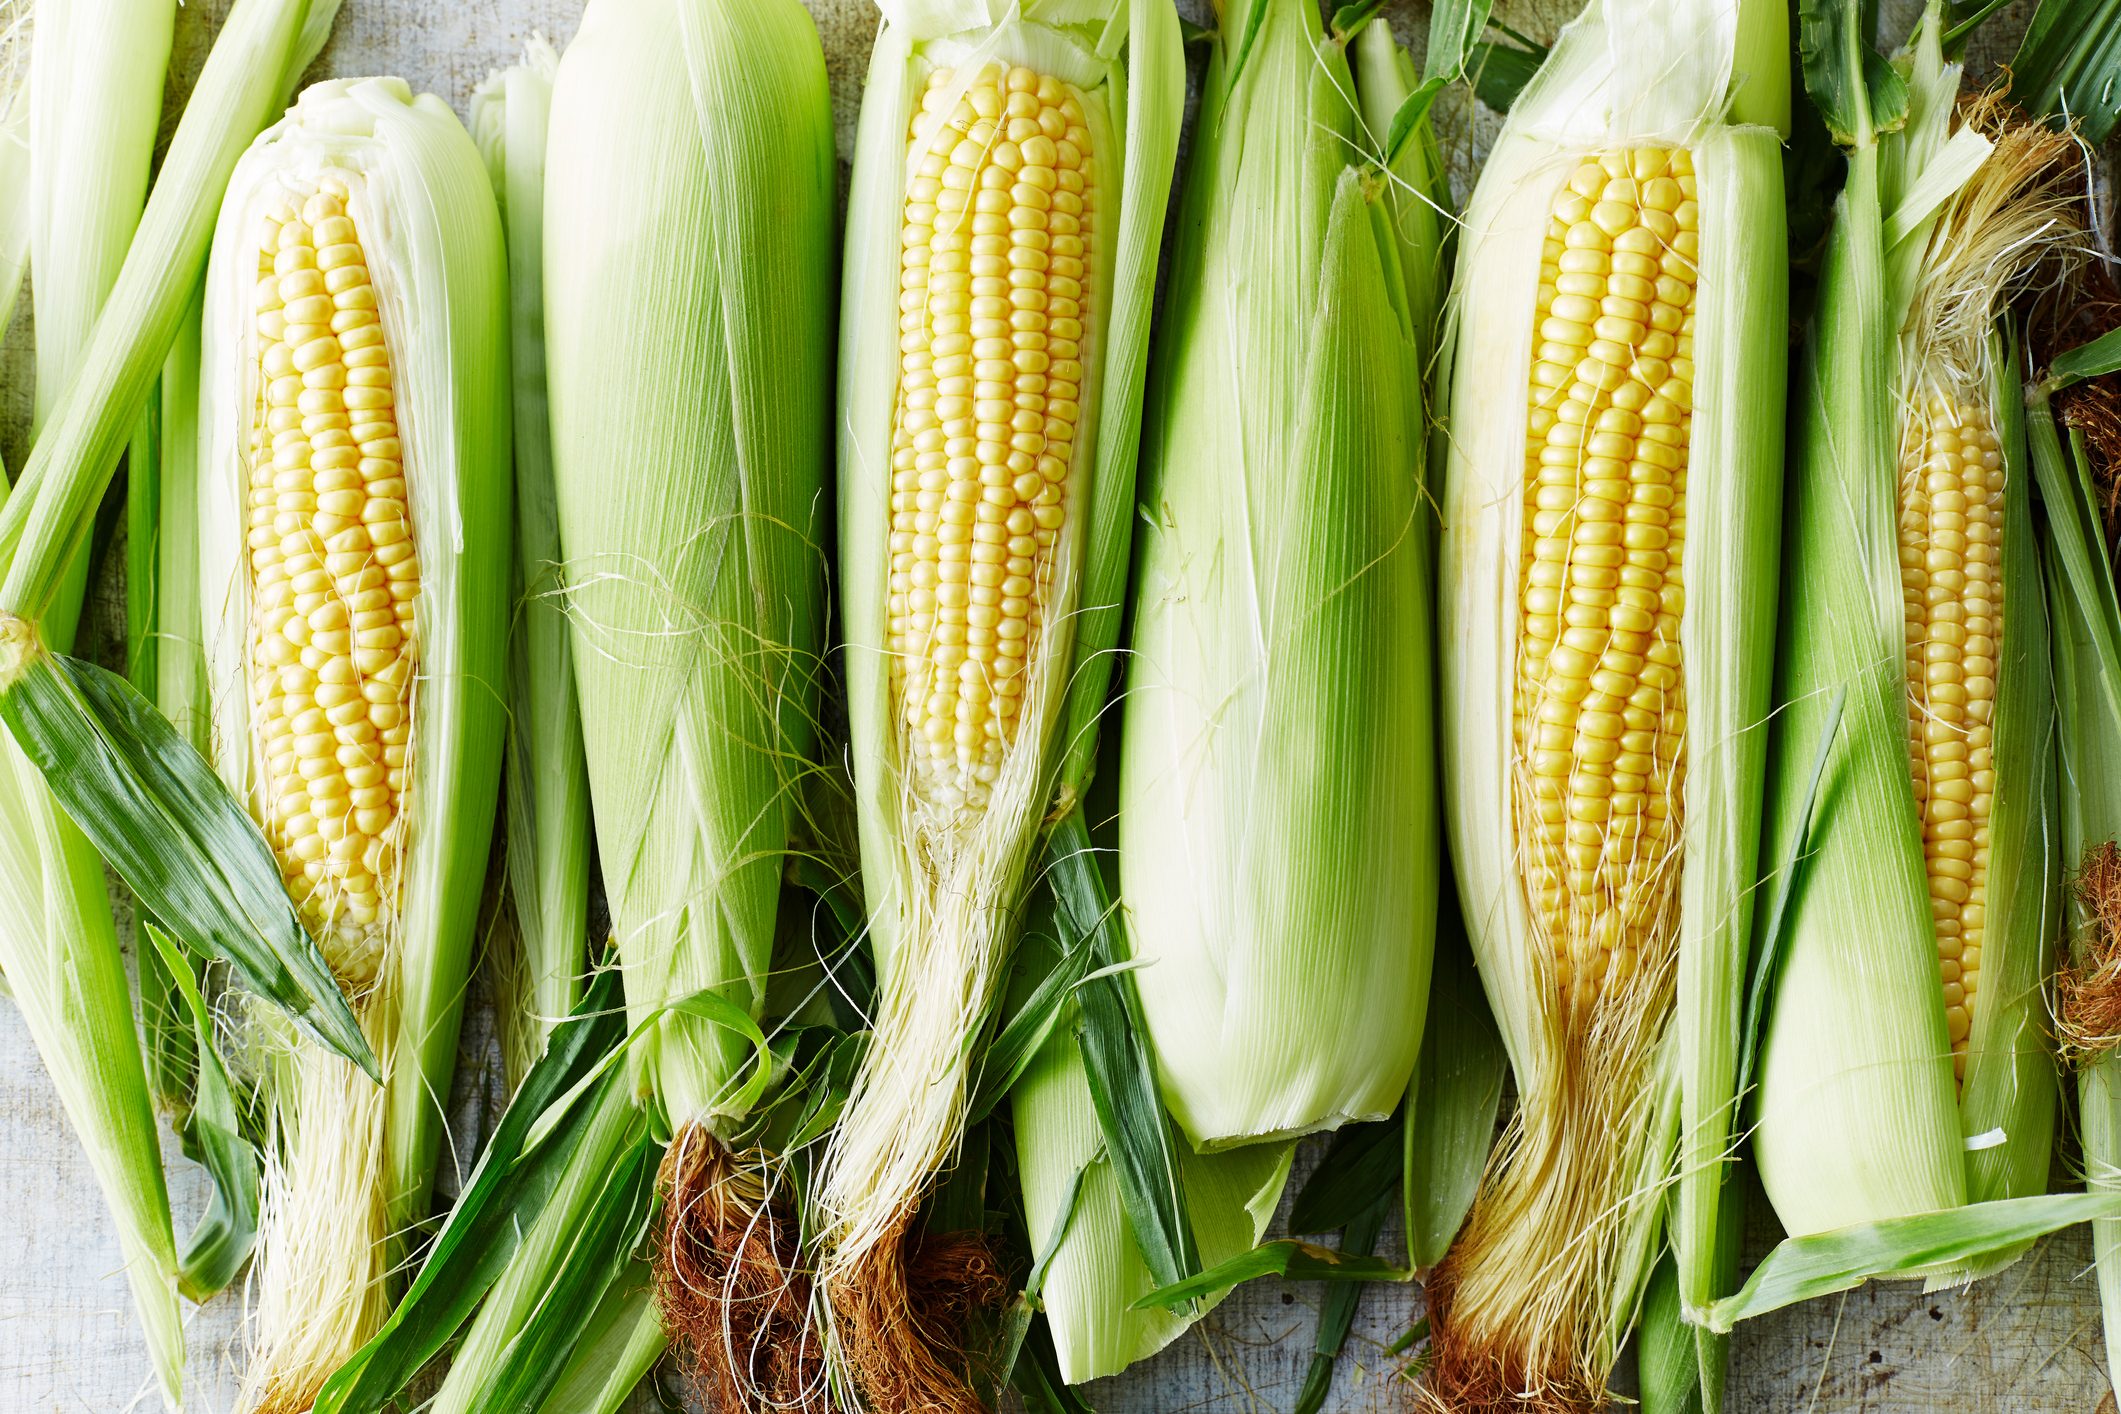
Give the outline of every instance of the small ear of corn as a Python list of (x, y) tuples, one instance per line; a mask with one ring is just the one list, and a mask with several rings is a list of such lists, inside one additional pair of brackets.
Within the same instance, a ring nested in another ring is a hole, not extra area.
[(317, 84), (240, 162), (222, 212), (208, 277), (201, 403), (200, 549), (217, 768), (264, 829), (300, 918), (339, 978), (385, 1071), (381, 1089), (317, 1045), (265, 1029), (274, 1124), (258, 1259), (257, 1346), (244, 1387), (255, 1408), (299, 1408), (387, 1316), (399, 1235), (425, 1217), (474, 931), (497, 783), (509, 522), (506, 308), (500, 228), (476, 149), (446, 106), (391, 79)]
[[(1789, 912), (1774, 1008), (1763, 1035), (1757, 1153), (1768, 1194), (1792, 1235), (2044, 1190), (2057, 1086), (2038, 1001), (2054, 907), (2051, 656), (2032, 523), (2016, 353), (1992, 327), (2025, 275), (2067, 230), (2053, 164), (2059, 139), (1957, 106), (1958, 69), (1943, 62), (1935, 19), (1919, 33), (1910, 62), (1912, 111), (1904, 131), (1856, 141), (1829, 254), (1807, 377), (1813, 390), (1796, 458), (1795, 550), (1788, 571), (1772, 838), (1790, 840), (1820, 729), (1821, 704), (1847, 685), (1849, 706)], [(2014, 1248), (1933, 1278), (1959, 1278), (2012, 1261)], [(2004, 1142), (1969, 1149), (1964, 1137), (1995, 1132)]]

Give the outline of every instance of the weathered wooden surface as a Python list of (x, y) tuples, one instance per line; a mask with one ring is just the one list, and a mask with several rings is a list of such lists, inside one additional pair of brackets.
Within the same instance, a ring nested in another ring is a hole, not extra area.
[[(2086, 1243), (2080, 1233), (2052, 1241), (2007, 1273), (1962, 1292), (1926, 1296), (1907, 1284), (1815, 1303), (1750, 1325), (1735, 1342), (1729, 1407), (1736, 1414), (2113, 1414)], [(111, 1224), (85, 1161), (13, 1008), (0, 1002), (0, 1317), (0, 1414), (107, 1414), (154, 1403)], [(1260, 1283), (1243, 1290), (1165, 1354), (1086, 1392), (1092, 1405), (1111, 1414), (1253, 1413), (1288, 1408), (1309, 1367), (1319, 1288)], [(466, 110), (472, 87), (535, 31), (563, 43), (577, 25), (582, 0), (349, 0), (316, 74), (394, 73)], [(1420, 1314), (1419, 1290), (1374, 1288), (1367, 1297), (1337, 1375), (1330, 1409), (1349, 1414), (1411, 1407), (1386, 1346)], [(192, 1408), (217, 1414), (232, 1408), (241, 1355), (242, 1301), (235, 1293), (190, 1316)], [(845, 158), (874, 22), (869, 0), (808, 0), (826, 42)], [(498, 1058), (476, 996), (453, 1107), (463, 1156), (498, 1104)], [(30, 382), (26, 329), (16, 328), (0, 372), (0, 451), (17, 467), (25, 450)], [(191, 0), (178, 16), (176, 74), (188, 85), (229, 0)], [(114, 582), (100, 582), (88, 647), (115, 661), (123, 618)], [(1493, 124), (1454, 99), (1442, 111), (1449, 148), (1463, 157), (1480, 149)], [(202, 1209), (204, 1183), (172, 1150), (171, 1176), (181, 1232)], [(1524, 31), (1547, 36), (1568, 0), (1527, 0), (1498, 7)], [(1417, 32), (1425, 6), (1398, 0), (1389, 11), (1405, 31)], [(1775, 1236), (1756, 1204), (1756, 1251)], [(1183, 0), (1190, 17), (1206, 20), (1207, 0)]]

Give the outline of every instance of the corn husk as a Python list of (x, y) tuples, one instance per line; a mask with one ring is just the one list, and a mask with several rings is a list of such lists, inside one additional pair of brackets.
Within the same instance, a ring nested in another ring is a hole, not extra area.
[[(1453, 311), (1456, 346), (1443, 552), (1447, 792), (1463, 914), (1518, 1085), (1518, 1109), (1446, 1270), (1440, 1374), (1474, 1402), (1509, 1389), (1530, 1408), (1597, 1402), (1649, 1277), (1667, 1184), (1678, 1181), (1672, 1231), (1684, 1303), (1696, 1307), (1711, 1296), (1724, 1153), (1731, 1124), (1773, 644), (1771, 581), (1777, 540), (1785, 284), (1777, 123), (1787, 119), (1770, 76), (1783, 63), (1775, 29), (1749, 6), (1627, 0), (1594, 6), (1567, 31), (1513, 109), (1467, 210)], [(1694, 152), (1701, 230), (1681, 655), (1687, 696), (1686, 778), (1675, 919), (1624, 990), (1600, 1000), (1594, 1030), (1572, 1038), (1524, 897), (1512, 804), (1512, 738), (1527, 392), (1539, 247), (1555, 192), (1582, 154), (1635, 144), (1684, 144)]]
[[(840, 513), (849, 706), (866, 900), (879, 989), (871, 1044), (821, 1173), (822, 1278), (835, 1297), (835, 1340), (883, 1408), (917, 1397), (957, 1409), (970, 1399), (961, 1378), (906, 1335), (898, 1246), (933, 1175), (949, 1165), (962, 1136), (980, 1042), (1001, 995), (1019, 897), (1044, 816), (1066, 817), (1080, 806), (1108, 686), (1128, 557), (1148, 318), (1184, 92), (1177, 14), (1158, 0), (1038, 0), (1020, 7), (983, 0), (888, 0), (864, 95), (850, 215), (841, 347)], [(1071, 83), (1081, 96), (1102, 176), (1081, 422), (1050, 594), (1029, 672), (1023, 716), (988, 803), (970, 821), (931, 820), (912, 797), (890, 681), (885, 587), (889, 568), (890, 437), (898, 383), (898, 261), (913, 107), (937, 66), (965, 73), (988, 60), (1023, 64)]]
[(1225, 34), (1251, 37), (1214, 69), (1183, 215), (1173, 298), (1163, 326), (1135, 632), (1125, 709), (1120, 797), (1121, 872), (1143, 1003), (1172, 1113), (1194, 1145), (1210, 1148), (1293, 1136), (1391, 1113), (1405, 1088), (1420, 1042), (1436, 902), (1427, 554), (1417, 512), (1420, 459), (1413, 341), (1381, 180), (1348, 175), (1362, 137), (1339, 44), (1324, 48), (1312, 6), (1266, 0), (1226, 17)]
[(199, 557), (215, 765), (236, 797), (266, 809), (250, 730), (248, 508), (250, 418), (259, 392), (252, 297), (264, 213), (325, 171), (348, 172), (392, 359), (407, 463), (408, 510), (423, 576), (414, 613), (422, 657), (404, 810), (410, 823), (400, 875), (398, 913), (372, 988), (350, 997), (384, 1072), (380, 1089), (345, 1061), (260, 1015), (260, 1069), (273, 1106), (246, 1402), (259, 1410), (306, 1409), (322, 1381), (378, 1328), (390, 1305), (389, 1276), (402, 1255), (402, 1238), (427, 1217), (487, 856), (499, 770), (500, 708), (491, 689), (503, 670), (509, 519), (506, 299), (501, 230), (478, 152), (447, 106), (392, 79), (315, 84), (237, 165), (222, 212), (207, 281), (200, 420)]
[(544, 346), (543, 189), (551, 88), (559, 56), (544, 39), (532, 38), (521, 62), (489, 77), (472, 97), (471, 122), (495, 182), (509, 242), (516, 504), (516, 605), (510, 651), (511, 718), (506, 769), (507, 880), (513, 909), (503, 958), (500, 1017), (511, 1082), (520, 1081), (553, 1026), (570, 1012), (582, 993), (588, 908), (589, 802), (568, 624), (558, 578), (561, 555), (552, 471)]
[[(2048, 632), (2031, 517), (2017, 356), (1991, 328), (2011, 290), (2064, 230), (2049, 171), (2060, 139), (2004, 127), (1995, 138), (1953, 120), (1960, 74), (1941, 57), (1941, 21), (1934, 13), (1900, 62), (1908, 101), (1905, 127), (1888, 135), (1867, 113), (1842, 136), (1851, 144), (1849, 183), (1838, 204), (1804, 381), (1785, 606), (1771, 835), (1786, 839), (1825, 701), (1845, 687), (1849, 709), (1824, 778), (1809, 851), (1793, 886), (1773, 1009), (1762, 1037), (1757, 1155), (1766, 1191), (1791, 1235), (2045, 1192), (2057, 1092), (2039, 993), (2057, 917)], [(1987, 930), (1962, 1083), (1955, 1080), (1909, 764), (1905, 629), (1897, 535), (1903, 418), (1933, 386), (1968, 388), (1993, 408), (2005, 475), (2004, 640), (1998, 660)], [(1928, 1274), (1940, 1280), (2002, 1266), (2024, 1249), (2009, 1243), (1973, 1266)]]
[[(827, 74), (815, 27), (796, 0), (595, 0), (559, 65), (551, 101), (544, 236), (547, 355), (561, 565), (599, 855), (630, 1022), (643, 1033), (629, 1048), (629, 1091), (677, 1157), (665, 1164), (655, 1252), (664, 1323), (707, 1369), (742, 1382), (753, 1372), (720, 1338), (715, 1292), (687, 1284), (687, 1263), (728, 1236), (712, 1217), (758, 1195), (733, 1188), (727, 1152), (760, 1092), (754, 1041), (767, 1000), (784, 874), (813, 777), (823, 637), (831, 388), (834, 168)], [(673, 1005), (705, 992), (719, 1011)]]

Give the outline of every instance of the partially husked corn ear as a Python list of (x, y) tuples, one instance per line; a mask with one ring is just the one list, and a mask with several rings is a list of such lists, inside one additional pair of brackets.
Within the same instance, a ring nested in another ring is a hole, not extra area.
[(1717, 1295), (1723, 1173), (1732, 1128), (1774, 661), (1773, 585), (1779, 553), (1786, 301), (1779, 132), (1787, 98), (1758, 77), (1782, 71), (1781, 6), (1598, 2), (1567, 30), (1513, 110), (1468, 206), (1453, 301), (1458, 336), (1448, 417), (1443, 552), (1446, 790), (1462, 912), (1516, 1080), (1517, 1108), (1433, 1286), (1439, 1337), (1431, 1389), (1450, 1407), (1600, 1407), (1659, 1250), (1669, 1238), (1687, 1310)]
[(869, 1044), (817, 1176), (818, 1285), (829, 1298), (842, 1373), (875, 1407), (971, 1408), (975, 1397), (905, 1308), (902, 1259), (929, 1182), (955, 1156), (1043, 822), (1073, 809), (1086, 778), (1124, 589), (1149, 311), (1183, 93), (1176, 13), (1161, 0), (1082, 0), (1014, 9), (879, 0), (884, 19), (871, 59), (854, 166), (839, 337), (840, 560), (849, 718), (865, 899), (878, 983)]
[(1955, 1070), (1963, 1080), (1984, 936), (1994, 776), (1993, 725), (2002, 637), (2001, 561), (2004, 537), (2004, 479), (2001, 449), (1983, 388), (1968, 396), (1937, 387), (1910, 412), (1903, 432), (1900, 493), (1899, 558), (1905, 604), (1910, 759)]
[(510, 547), (510, 435), (505, 254), (491, 186), (474, 144), (447, 106), (392, 79), (317, 83), (239, 161), (222, 208), (205, 285), (200, 384), (197, 561), (214, 767), (266, 836), (299, 919), (324, 953), (382, 1069), (380, 1087), (324, 1047), (259, 1013), (257, 1051), (271, 1139), (253, 1279), (252, 1353), (242, 1402), (267, 1414), (308, 1409), (320, 1386), (389, 1316), (403, 1236), (426, 1217), (488, 856), (499, 776)]
[(418, 550), (411, 529), (391, 361), (372, 281), (343, 178), (327, 175), (306, 198), (291, 198), (264, 218), (258, 261), (257, 324), (260, 399), (251, 430), (248, 555), (253, 597), (253, 661), (249, 682), (268, 833), (298, 912), (342, 978), (357, 988), (371, 982), (398, 911), (413, 687), (418, 665), (414, 610), (420, 587)]
[(890, 623), (894, 684), (909, 737), (909, 771), (917, 794), (931, 804), (977, 810), (986, 802), (1006, 751), (1022, 730), (1029, 668), (1054, 588), (1056, 538), (1062, 531), (1083, 411), (1097, 195), (1093, 144), (1079, 95), (1063, 81), (1021, 66), (985, 65), (969, 77), (946, 67), (932, 72), (913, 124), (901, 260), (901, 376), (892, 447)]
[[(2052, 658), (2025, 454), (2024, 394), (2007, 311), (2073, 232), (2066, 138), (2010, 119), (1993, 99), (1964, 100), (1933, 11), (1901, 57), (1913, 94), (1901, 131), (1842, 133), (1851, 171), (1829, 241), (1791, 468), (1793, 490), (1768, 837), (1805, 855), (1788, 893), (1774, 1006), (1762, 1027), (1755, 1152), (1766, 1192), (1791, 1236), (2045, 1191), (2058, 1083), (2043, 995), (2058, 911)], [(1912, 1275), (1960, 1281), (2008, 1265), (2022, 1245)], [(1817, 813), (1799, 834), (1815, 759), (1824, 761)], [(1847, 709), (1830, 739), (1824, 712), (1838, 698)]]
[(1685, 698), (1680, 645), (1698, 217), (1691, 155), (1683, 148), (1642, 148), (1583, 160), (1557, 197), (1544, 250), (1528, 435), (1520, 664), (1514, 726), (1526, 782), (1516, 805), (1533, 872), (1530, 887), (1553, 952), (1558, 983), (1580, 1025), (1601, 993), (1628, 980), (1663, 947), (1677, 910), (1679, 818), (1684, 797)]

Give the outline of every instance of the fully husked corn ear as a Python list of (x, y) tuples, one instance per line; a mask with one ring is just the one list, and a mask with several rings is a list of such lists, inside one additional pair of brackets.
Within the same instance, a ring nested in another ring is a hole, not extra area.
[(981, 808), (1023, 723), (1028, 672), (1054, 586), (1056, 538), (1062, 529), (1083, 412), (1096, 184), (1093, 144), (1079, 94), (1061, 80), (1021, 67), (986, 66), (968, 76), (943, 67), (931, 73), (910, 134), (916, 174), (907, 186), (900, 299), (901, 375), (892, 446), (890, 625), (894, 685), (909, 740), (909, 771), (917, 794), (932, 805)]
[(253, 591), (253, 665), (249, 680), (268, 834), (300, 914), (336, 970), (356, 988), (370, 983), (398, 910), (417, 643), (414, 609), (420, 586), (418, 551), (412, 535), (390, 355), (366, 258), (341, 178), (327, 176), (307, 198), (290, 200), (264, 219), (256, 293), (260, 402), (252, 424), (248, 548)]
[(1679, 624), (1684, 608), (1683, 553), (1692, 387), (1698, 212), (1691, 155), (1684, 149), (1643, 148), (1582, 160), (1556, 200), (1544, 250), (1528, 435), (1520, 661), (1514, 724), (1525, 783), (1515, 808), (1532, 863), (1531, 890), (1570, 1011), (1584, 1025), (1599, 994), (1629, 979), (1663, 947), (1676, 915), (1685, 715)]
[(2004, 479), (2001, 448), (1982, 388), (1968, 397), (1936, 388), (1909, 414), (1903, 435), (1900, 490), (1899, 555), (1905, 605), (1910, 759), (1955, 1070), (1963, 1081), (1985, 928), (1991, 818), (1995, 791), (1993, 737), (2003, 610), (2000, 575), (2004, 533)]

